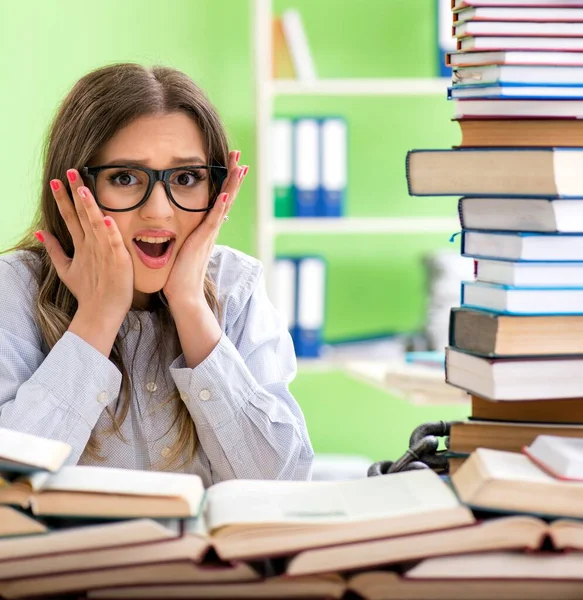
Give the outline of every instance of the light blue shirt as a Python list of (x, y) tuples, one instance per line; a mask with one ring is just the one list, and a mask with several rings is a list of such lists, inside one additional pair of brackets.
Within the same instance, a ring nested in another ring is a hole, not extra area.
[[(67, 331), (49, 353), (34, 317), (34, 304), (38, 286), (20, 251), (0, 258), (0, 426), (67, 442), (74, 448), (68, 464), (92, 464), (135, 469), (160, 469), (176, 441), (176, 431), (172, 425), (175, 408), (164, 401), (176, 386), (196, 425), (198, 443), (196, 455), (181, 470), (200, 475), (205, 485), (233, 478), (306, 480), (310, 478), (313, 453), (302, 412), (287, 386), (296, 375), (296, 361), (291, 338), (284, 323), (267, 297), (261, 263), (252, 257), (225, 246), (216, 246), (207, 271), (217, 287), (222, 335), (218, 344), (204, 361), (193, 369), (187, 368), (182, 354), (170, 364), (159, 365), (161, 359), (150, 360), (155, 346), (154, 315), (146, 311), (129, 311), (120, 331), (125, 334), (124, 350), (134, 361), (125, 360), (133, 385), (133, 399), (121, 429), (123, 440), (111, 431), (111, 420), (104, 410), (106, 406), (115, 407), (120, 391), (122, 375), (111, 361), (77, 335)], [(92, 459), (84, 449), (93, 430), (98, 434), (103, 460)]]

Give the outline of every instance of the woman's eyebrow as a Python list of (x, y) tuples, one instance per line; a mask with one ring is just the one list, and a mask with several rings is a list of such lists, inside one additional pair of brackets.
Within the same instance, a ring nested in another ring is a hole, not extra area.
[[(149, 161), (148, 159), (124, 158), (115, 158), (103, 164), (125, 164), (141, 166), (148, 166)], [(172, 157), (170, 164), (190, 165), (199, 164), (203, 165), (206, 162), (201, 158), (197, 156), (193, 156), (191, 157)]]

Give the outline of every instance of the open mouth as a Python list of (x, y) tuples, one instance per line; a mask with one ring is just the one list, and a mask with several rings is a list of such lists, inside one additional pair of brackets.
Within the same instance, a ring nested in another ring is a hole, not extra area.
[(137, 249), (137, 253), (140, 258), (148, 267), (157, 268), (165, 266), (170, 258), (175, 241), (174, 237), (160, 237), (136, 236), (133, 240), (134, 245)]

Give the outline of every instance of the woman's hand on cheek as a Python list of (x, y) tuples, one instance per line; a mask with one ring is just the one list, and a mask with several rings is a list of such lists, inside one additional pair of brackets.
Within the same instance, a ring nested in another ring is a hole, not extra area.
[(207, 214), (204, 219), (185, 241), (178, 254), (169, 277), (163, 290), (172, 311), (179, 310), (181, 306), (189, 307), (206, 305), (204, 293), (204, 281), (208, 265), (218, 233), (234, 201), (249, 167), (237, 165), (239, 152), (233, 151), (229, 153), (228, 175), (213, 207)]
[(84, 184), (77, 170), (70, 169), (67, 174), (71, 187), (72, 201), (62, 181), (56, 179), (51, 181), (51, 188), (60, 213), (71, 235), (74, 247), (74, 254), (72, 258), (66, 255), (57, 239), (47, 231), (36, 232), (36, 237), (43, 243), (60, 279), (75, 297), (78, 303), (78, 312), (98, 321), (102, 317), (113, 324), (122, 322), (131, 306), (134, 289), (133, 263), (114, 219), (104, 216), (89, 189)]

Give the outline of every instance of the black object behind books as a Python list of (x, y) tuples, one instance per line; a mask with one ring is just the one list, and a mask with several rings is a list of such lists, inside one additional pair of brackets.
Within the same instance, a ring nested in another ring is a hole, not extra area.
[[(447, 474), (449, 470), (447, 452), (449, 445), (450, 422), (438, 421), (423, 424), (417, 427), (410, 436), (409, 447), (403, 456), (395, 461), (380, 461), (373, 464), (368, 470), (368, 477), (383, 475), (404, 471), (423, 469), (431, 469), (440, 474)], [(439, 437), (445, 437), (446, 450), (438, 450), (439, 444)]]

